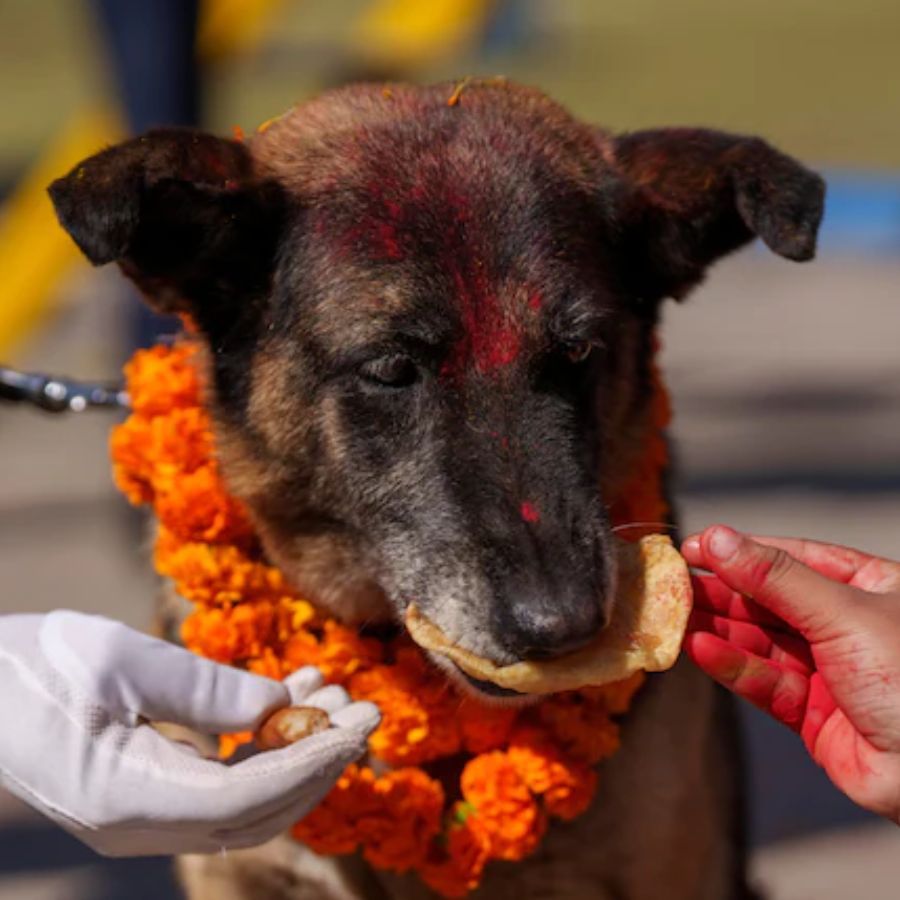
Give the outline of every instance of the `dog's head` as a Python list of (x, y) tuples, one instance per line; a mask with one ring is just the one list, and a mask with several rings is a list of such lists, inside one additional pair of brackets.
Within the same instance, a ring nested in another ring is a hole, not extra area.
[(269, 554), (298, 585), (341, 616), (400, 616), (413, 601), (451, 638), (499, 663), (560, 655), (591, 640), (607, 620), (615, 579), (605, 501), (641, 446), (647, 426), (651, 335), (661, 298), (684, 296), (714, 260), (758, 235), (774, 252), (794, 260), (812, 257), (824, 188), (820, 178), (759, 140), (700, 130), (659, 130), (616, 137), (578, 122), (538, 92), (502, 82), (473, 82), (450, 104), (451, 87), (353, 86), (299, 107), (244, 144), (184, 130), (157, 131), (99, 153), (50, 187), (63, 226), (95, 265), (116, 260), (158, 309), (190, 313), (205, 341), (221, 462), (232, 490), (248, 502)]

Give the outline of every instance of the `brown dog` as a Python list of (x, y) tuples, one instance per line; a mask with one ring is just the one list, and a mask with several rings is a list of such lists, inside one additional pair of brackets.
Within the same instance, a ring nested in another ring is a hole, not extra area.
[[(684, 296), (714, 260), (759, 235), (774, 252), (796, 261), (812, 258), (822, 207), (823, 181), (760, 140), (700, 130), (662, 130), (615, 136), (578, 122), (537, 91), (495, 80), (470, 83), (448, 103), (454, 87), (358, 86), (336, 91), (296, 109), (245, 144), (189, 131), (160, 130), (99, 153), (50, 188), (61, 222), (95, 265), (116, 260), (159, 310), (188, 312), (200, 328), (207, 352), (219, 452), (231, 489), (249, 505), (270, 558), (306, 593), (344, 619), (401, 618), (412, 599), (451, 639), (498, 663), (562, 655), (590, 641), (607, 622), (615, 578), (605, 501), (647, 437), (652, 335), (663, 298)], [(553, 827), (537, 856), (515, 867), (495, 865), (477, 896), (721, 900), (745, 896), (739, 798), (729, 706), (703, 677), (683, 663), (645, 688), (625, 726), (623, 750), (604, 766), (598, 802), (577, 822)], [(402, 898), (428, 895), (414, 879), (375, 874), (356, 861), (319, 859), (288, 841), (227, 859), (197, 860), (187, 869), (192, 898)], [(478, 693), (498, 692), (455, 671), (450, 676)]]

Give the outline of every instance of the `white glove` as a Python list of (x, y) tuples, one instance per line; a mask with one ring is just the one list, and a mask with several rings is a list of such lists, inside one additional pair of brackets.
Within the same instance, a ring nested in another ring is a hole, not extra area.
[[(105, 618), (60, 610), (46, 615), (0, 616), (0, 783), (102, 854), (114, 856), (212, 852), (262, 843), (291, 825), (320, 801), (346, 766), (365, 752), (367, 736), (379, 722), (378, 710), (370, 703), (352, 703), (340, 686), (321, 688), (321, 675), (312, 667), (301, 670), (282, 683), (220, 665)], [(268, 713), (288, 704), (316, 705), (330, 713), (333, 728), (283, 749), (259, 753), (233, 766), (201, 758), (195, 751), (164, 738), (143, 720), (171, 722), (214, 733), (255, 729)]]

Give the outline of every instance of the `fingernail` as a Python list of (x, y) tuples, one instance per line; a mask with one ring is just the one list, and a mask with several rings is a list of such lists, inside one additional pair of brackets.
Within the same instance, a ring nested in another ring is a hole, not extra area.
[(700, 549), (700, 541), (698, 536), (692, 535), (687, 538), (683, 541), (682, 548), (683, 552), (699, 553)]
[(710, 555), (720, 560), (727, 560), (739, 549), (741, 542), (741, 536), (733, 530), (724, 526), (718, 526), (713, 529), (709, 537), (707, 546)]

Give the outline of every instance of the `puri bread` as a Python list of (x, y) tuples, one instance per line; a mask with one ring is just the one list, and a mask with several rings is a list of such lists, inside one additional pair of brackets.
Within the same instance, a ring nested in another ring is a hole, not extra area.
[(407, 610), (406, 625), (413, 640), (423, 648), (446, 656), (471, 677), (526, 694), (543, 694), (601, 685), (624, 679), (639, 670), (660, 671), (670, 668), (678, 657), (690, 610), (692, 593), (687, 565), (667, 536), (650, 534), (636, 542), (617, 541), (618, 573), (617, 591), (611, 622), (593, 643), (569, 655), (545, 661), (524, 661), (501, 667), (457, 645), (412, 604)]
[(330, 726), (330, 720), (326, 711), (313, 707), (286, 707), (275, 711), (266, 719), (255, 734), (254, 739), (258, 747), (263, 750), (280, 749), (311, 735), (327, 730)]

